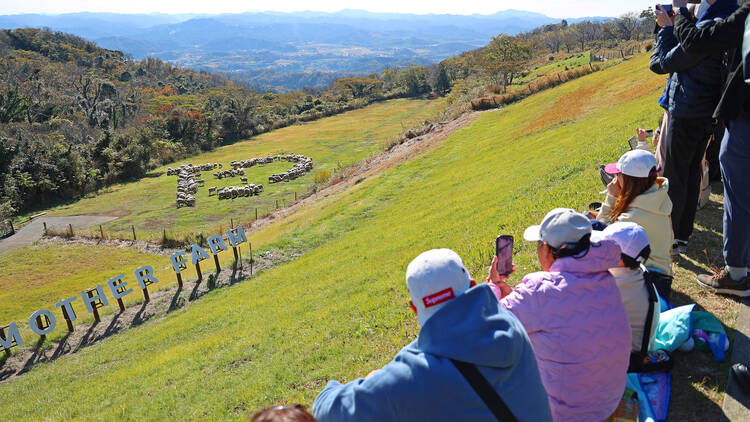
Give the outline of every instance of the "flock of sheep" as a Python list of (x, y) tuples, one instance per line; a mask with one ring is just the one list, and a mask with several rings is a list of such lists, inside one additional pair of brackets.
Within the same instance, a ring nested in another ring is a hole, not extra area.
[(248, 184), (244, 186), (232, 186), (219, 189), (216, 187), (209, 188), (209, 196), (217, 195), (219, 200), (233, 199), (239, 197), (247, 197), (260, 194), (263, 190), (263, 185)]
[(188, 163), (190, 164), (185, 164), (175, 169), (168, 167), (167, 171), (167, 175), (179, 175), (180, 171), (185, 170), (189, 171), (193, 173), (199, 173), (202, 171), (208, 171), (212, 170), (216, 168), (222, 168), (222, 163), (212, 163), (200, 164), (194, 167), (192, 163)]
[[(269, 178), (270, 183), (293, 180), (312, 170), (313, 166), (312, 158), (301, 155), (288, 154), (270, 156), (237, 161), (231, 161), (232, 169), (222, 170), (213, 173), (214, 178), (219, 179), (246, 175), (244, 169), (258, 165), (267, 164), (277, 161), (286, 161), (295, 163), (291, 169), (279, 174), (272, 174)], [(201, 171), (208, 171), (222, 168), (222, 163), (209, 163), (196, 165), (186, 164), (174, 169), (168, 166), (167, 175), (178, 175), (177, 208), (188, 206), (194, 207), (196, 203), (195, 196), (199, 187), (204, 185), (205, 181), (200, 179)], [(242, 186), (232, 186), (223, 188), (215, 187), (208, 188), (209, 196), (217, 196), (219, 200), (223, 200), (258, 195), (263, 191), (263, 185), (250, 184), (247, 177), (240, 177), (241, 182), (246, 184)]]

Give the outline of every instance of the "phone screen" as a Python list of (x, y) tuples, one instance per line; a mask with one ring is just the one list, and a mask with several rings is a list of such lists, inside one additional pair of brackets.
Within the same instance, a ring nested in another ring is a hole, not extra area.
[(508, 275), (512, 273), (512, 266), (513, 244), (514, 240), (513, 236), (507, 235), (502, 235), (497, 237), (496, 242), (497, 269), (497, 270), (500, 275)]
[(669, 4), (662, 4), (658, 6), (670, 16), (674, 16), (673, 6)]

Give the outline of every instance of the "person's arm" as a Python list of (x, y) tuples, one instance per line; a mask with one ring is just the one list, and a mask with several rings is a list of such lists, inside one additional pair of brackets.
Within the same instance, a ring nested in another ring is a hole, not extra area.
[(363, 378), (344, 384), (331, 380), (316, 398), (313, 404), (313, 414), (318, 422), (341, 422), (397, 420), (389, 401), (386, 386), (390, 384), (389, 380), (394, 376), (388, 371), (381, 370), (371, 375), (366, 379)]
[(691, 17), (686, 13), (684, 8), (680, 10), (675, 20), (675, 36), (684, 50), (691, 54), (709, 54), (734, 48), (741, 46), (744, 33), (745, 21), (750, 11), (750, 3), (746, 3), (725, 20), (717, 22), (707, 27), (699, 28), (694, 24)]
[(650, 70), (655, 73), (660, 74), (666, 74), (682, 72), (693, 67), (706, 57), (706, 55), (700, 54), (689, 54), (684, 51), (674, 35), (672, 27), (665, 27), (659, 33), (659, 40), (650, 61)]

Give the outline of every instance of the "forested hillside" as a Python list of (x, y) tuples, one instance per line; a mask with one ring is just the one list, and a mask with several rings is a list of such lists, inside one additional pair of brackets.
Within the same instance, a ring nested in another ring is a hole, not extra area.
[(104, 49), (75, 36), (36, 29), (0, 31), (0, 214), (0, 218), (47, 205), (52, 202), (71, 199), (114, 182), (140, 177), (156, 166), (250, 136), (301, 121), (307, 121), (363, 106), (380, 99), (419, 95), (431, 91), (424, 68), (408, 68), (368, 78), (349, 78), (336, 81), (329, 90), (308, 93), (297, 91), (286, 94), (259, 93), (237, 85), (219, 76), (187, 70), (153, 58), (137, 61), (126, 58), (121, 52)]

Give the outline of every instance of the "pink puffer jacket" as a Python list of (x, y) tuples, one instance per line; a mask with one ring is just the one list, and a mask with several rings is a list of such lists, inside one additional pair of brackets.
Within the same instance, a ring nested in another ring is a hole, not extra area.
[(600, 422), (612, 415), (624, 393), (631, 343), (631, 330), (616, 282), (607, 269), (618, 266), (621, 250), (614, 242), (604, 241), (593, 246), (582, 259), (564, 258), (556, 260), (549, 272), (531, 273), (506, 297), (499, 302), (513, 312), (523, 324), (530, 338), (536, 357), (542, 381), (548, 394), (554, 421)]

